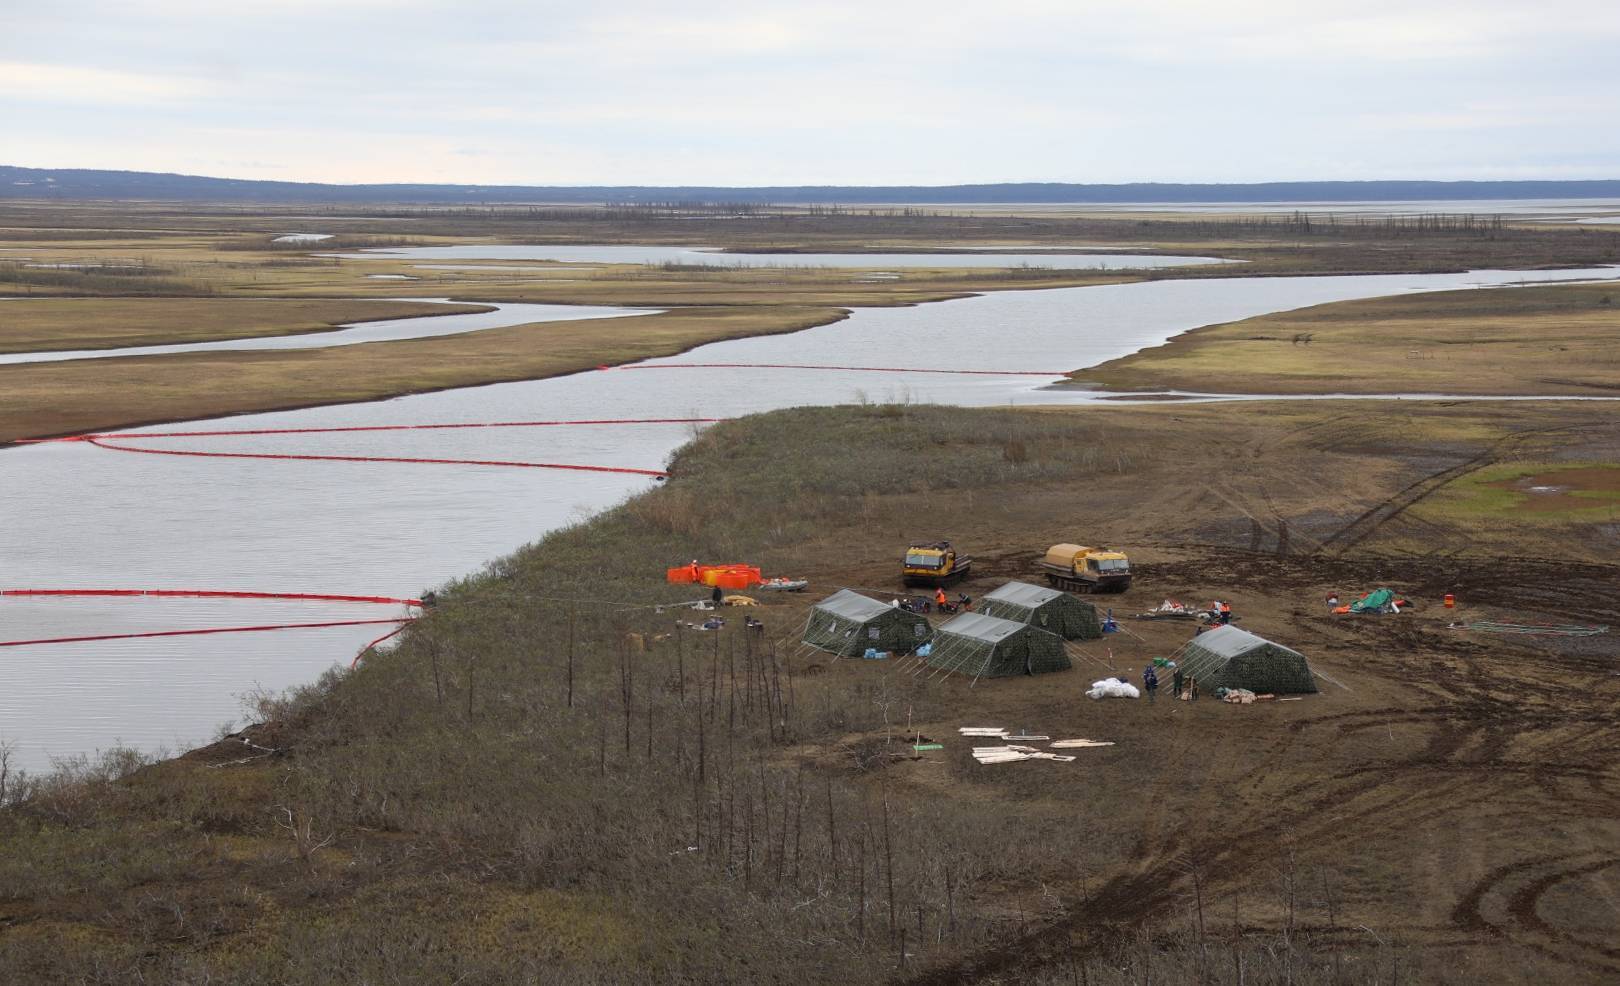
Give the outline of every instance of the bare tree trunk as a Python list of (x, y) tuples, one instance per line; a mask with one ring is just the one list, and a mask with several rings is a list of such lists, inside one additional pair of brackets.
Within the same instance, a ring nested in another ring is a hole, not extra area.
[(838, 870), (838, 856), (835, 817), (831, 781), (830, 776), (826, 781), (826, 800), (829, 855), (829, 869), (836, 881)]
[(568, 626), (567, 651), (566, 703), (568, 708), (573, 708), (574, 692), (574, 670), (577, 606), (570, 607)]
[[(1325, 868), (1321, 872), (1324, 900), (1328, 915), (1328, 925), (1330, 933), (1337, 932), (1336, 903), (1332, 888), (1329, 883), (1327, 872)], [(1335, 946), (1332, 957), (1333, 967), (1333, 975), (1332, 982), (1337, 986), (1341, 979), (1341, 955), (1339, 949)]]
[(1232, 927), (1231, 954), (1234, 970), (1234, 982), (1239, 986), (1243, 986), (1245, 979), (1245, 972), (1241, 954), (1240, 941), (1241, 929), (1237, 894), (1234, 890), (1232, 900)]
[(1200, 958), (1199, 975), (1199, 983), (1207, 982), (1208, 976), (1208, 958), (1204, 912), (1203, 889), (1200, 869), (1194, 862), (1191, 866), (1195, 890), (1198, 941)]
[(1290, 846), (1286, 876), (1286, 897), (1287, 915), (1284, 938), (1285, 983), (1291, 986), (1294, 980), (1293, 942), (1295, 923), (1296, 883), (1296, 859), (1294, 850)]
[(684, 667), (684, 638), (682, 624), (677, 620), (675, 633), (678, 668), (678, 685), (680, 702), (684, 705), (686, 700), (686, 677)]
[(439, 660), (440, 648), (438, 642), (429, 642), (428, 649), (435, 686), (436, 700), (436, 706), (442, 714), (443, 707), (443, 687)]
[(866, 888), (866, 832), (862, 831), (859, 842), (858, 859), (858, 899), (857, 922), (857, 939), (864, 944), (865, 938), (865, 925), (864, 921), (867, 903)]
[(897, 909), (894, 884), (892, 845), (889, 817), (889, 802), (887, 794), (887, 785), (885, 779), (882, 802), (882, 817), (886, 876), (889, 910), (889, 934), (893, 937), (897, 924)]
[(795, 803), (794, 847), (793, 880), (796, 885), (800, 879), (801, 873), (801, 854), (804, 794), (803, 779), (803, 767), (801, 764), (797, 777), (797, 789)]

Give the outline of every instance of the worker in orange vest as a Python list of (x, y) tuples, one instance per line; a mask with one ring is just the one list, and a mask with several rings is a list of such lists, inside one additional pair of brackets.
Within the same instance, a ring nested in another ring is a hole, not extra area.
[(1229, 602), (1223, 601), (1219, 605), (1220, 621), (1221, 625), (1229, 625), (1232, 617), (1232, 610)]
[(943, 608), (947, 603), (947, 597), (942, 587), (937, 587), (934, 599), (936, 606)]
[(690, 578), (693, 583), (698, 583), (700, 579), (699, 565), (696, 559), (692, 559), (689, 566)]

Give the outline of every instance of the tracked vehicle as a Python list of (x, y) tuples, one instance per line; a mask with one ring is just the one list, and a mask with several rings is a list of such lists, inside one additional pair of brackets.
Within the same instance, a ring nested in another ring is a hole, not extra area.
[(942, 586), (961, 580), (969, 574), (972, 564), (971, 557), (958, 553), (948, 540), (926, 543), (915, 543), (908, 546), (904, 557), (902, 569), (903, 583), (907, 586)]
[(1128, 556), (1122, 552), (1101, 548), (1064, 543), (1052, 546), (1037, 564), (1049, 584), (1054, 587), (1081, 593), (1100, 593), (1123, 592), (1130, 587), (1131, 573)]

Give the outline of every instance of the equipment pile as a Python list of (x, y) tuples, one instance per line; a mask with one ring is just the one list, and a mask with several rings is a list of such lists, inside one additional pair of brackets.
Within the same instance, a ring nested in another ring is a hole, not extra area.
[(1107, 678), (1093, 683), (1091, 687), (1086, 693), (1087, 697), (1092, 699), (1113, 698), (1124, 698), (1135, 699), (1140, 698), (1140, 692), (1137, 687), (1118, 678)]
[[(980, 764), (993, 764), (1019, 762), (1030, 760), (1046, 760), (1065, 763), (1075, 761), (1078, 757), (1043, 751), (1031, 746), (1004, 741), (1003, 745), (975, 747), (972, 752), (974, 759)], [(1011, 736), (1005, 727), (959, 727), (958, 733), (968, 739), (987, 739), (1037, 741), (1047, 741), (1049, 737), (1023, 732)], [(1087, 739), (1067, 739), (1050, 742), (1052, 749), (1081, 749), (1112, 746), (1113, 741), (1099, 741)]]
[(1195, 607), (1190, 607), (1175, 599), (1165, 599), (1158, 607), (1135, 615), (1134, 619), (1143, 620), (1184, 619), (1196, 619), (1203, 615), (1203, 611)]

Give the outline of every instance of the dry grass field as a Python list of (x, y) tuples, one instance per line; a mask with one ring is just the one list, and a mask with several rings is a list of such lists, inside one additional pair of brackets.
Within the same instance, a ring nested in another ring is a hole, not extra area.
[(1075, 374), (1085, 384), (1123, 390), (1179, 389), (1192, 391), (1288, 394), (1327, 393), (1371, 394), (1432, 393), (1503, 395), (1613, 395), (1620, 384), (1620, 359), (1614, 343), (1620, 335), (1620, 286), (1598, 283), (1427, 293), (1324, 305), (1201, 328), (1156, 347)]
[(159, 298), (81, 298), (73, 299), (10, 299), (0, 313), (0, 353), (22, 353), (72, 349), (90, 350), (327, 332), (348, 323), (489, 310), (487, 306), (426, 304), (413, 302), (277, 299)]

